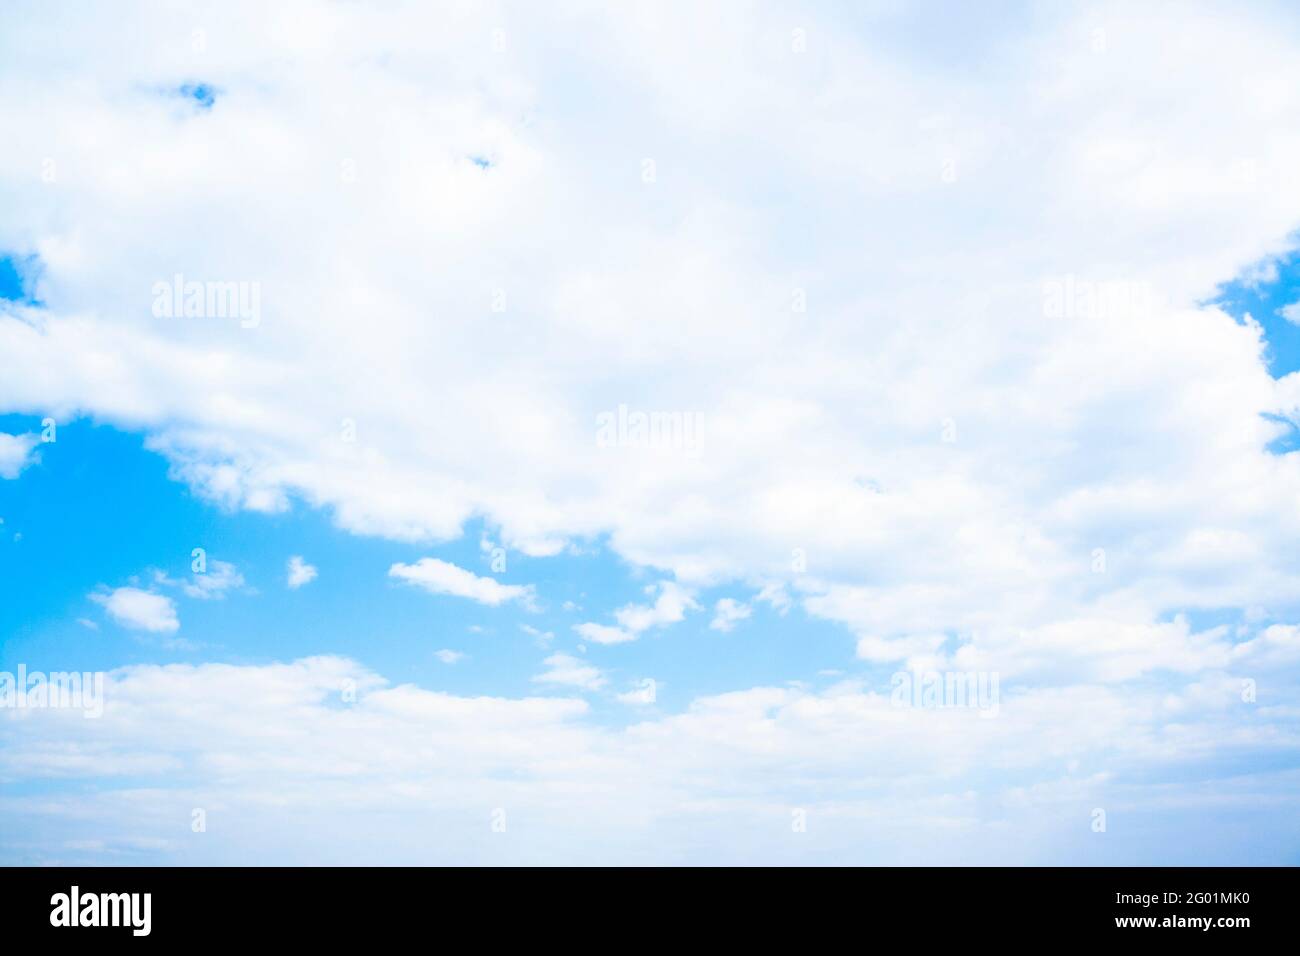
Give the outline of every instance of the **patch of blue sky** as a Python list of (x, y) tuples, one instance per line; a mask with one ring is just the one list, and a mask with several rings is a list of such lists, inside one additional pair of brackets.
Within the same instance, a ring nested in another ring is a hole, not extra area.
[(1300, 450), (1300, 431), (1285, 418), (1275, 415), (1266, 415), (1265, 417), (1285, 428), (1284, 432), (1268, 444), (1267, 449), (1274, 454), (1284, 454), (1295, 451)]
[(176, 92), (181, 96), (194, 101), (201, 110), (210, 110), (215, 103), (219, 90), (211, 84), (200, 82), (190, 82), (181, 85)]
[(36, 305), (40, 304), (36, 294), (36, 285), (41, 269), (39, 258), (33, 255), (28, 256), (12, 253), (0, 253), (0, 300), (15, 302), (26, 305)]
[[(1243, 323), (1248, 315), (1259, 323), (1264, 333), (1266, 344), (1266, 359), (1270, 373), (1278, 378), (1300, 370), (1300, 252), (1291, 254), (1258, 264), (1238, 279), (1221, 286), (1217, 295), (1210, 300)], [(1264, 416), (1284, 428), (1283, 432), (1267, 446), (1271, 453), (1280, 455), (1300, 450), (1300, 430), (1281, 416)]]
[[(39, 446), (39, 459), (14, 480), (0, 481), (0, 562), (5, 600), (0, 601), (0, 669), (103, 670), (138, 663), (269, 663), (328, 653), (348, 657), (391, 681), (467, 696), (585, 695), (598, 721), (618, 724), (665, 712), (679, 712), (697, 696), (795, 680), (816, 687), (857, 671), (853, 636), (842, 626), (808, 617), (796, 607), (783, 616), (761, 603), (729, 632), (710, 629), (714, 602), (725, 596), (748, 602), (754, 595), (742, 588), (716, 588), (696, 596), (701, 606), (678, 623), (646, 631), (634, 642), (612, 645), (586, 644), (573, 626), (588, 621), (612, 624), (615, 610), (630, 603), (653, 603), (644, 590), (662, 576), (626, 565), (597, 540), (556, 556), (531, 557), (509, 550), (506, 570), (495, 575), (481, 541), (493, 532), (475, 521), (454, 541), (431, 544), (402, 543), (355, 535), (335, 527), (328, 514), (299, 504), (279, 514), (224, 511), (169, 477), (167, 461), (145, 447), (143, 437), (85, 420), (60, 423), (56, 442)], [(388, 577), (395, 562), (412, 563), (428, 555), (505, 583), (535, 586), (537, 610), (511, 602), (492, 607), (458, 596), (434, 594)], [(88, 594), (132, 584), (168, 595), (176, 605), (181, 628), (170, 635), (131, 631), (114, 622)], [(153, 569), (176, 581), (191, 578), (191, 552), (203, 547), (211, 573), (215, 561), (231, 562), (245, 578), (245, 587), (208, 601), (187, 596), (175, 585), (155, 585)], [(533, 680), (554, 653), (566, 653), (600, 669), (608, 682), (594, 693)], [(286, 561), (297, 554), (318, 569), (319, 578), (293, 591), (286, 586)], [(16, 433), (40, 432), (39, 415), (0, 415), (0, 430)], [(654, 705), (630, 705), (617, 700), (649, 677), (657, 683)], [(461, 652), (465, 658), (447, 665), (435, 655), (441, 649)], [(887, 693), (889, 674), (882, 670), (871, 683)]]
[(1300, 369), (1300, 253), (1292, 253), (1248, 271), (1245, 275), (1221, 286), (1211, 301), (1242, 322), (1248, 314), (1263, 327), (1267, 343), (1267, 360), (1270, 373), (1277, 378)]

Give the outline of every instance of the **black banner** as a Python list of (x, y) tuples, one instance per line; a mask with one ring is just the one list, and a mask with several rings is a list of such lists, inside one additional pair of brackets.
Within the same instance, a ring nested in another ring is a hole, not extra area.
[(7, 944), (82, 944), (216, 943), (277, 941), (336, 946), (429, 932), (483, 933), (485, 942), (565, 940), (617, 946), (642, 938), (651, 945), (682, 945), (701, 939), (756, 939), (797, 945), (846, 933), (866, 946), (891, 937), (923, 947), (945, 941), (969, 945), (1009, 940), (1071, 941), (1096, 938), (1180, 947), (1291, 939), (1296, 929), (1297, 870), (1228, 868), (966, 869), (530, 869), (53, 868), (0, 870), (0, 906)]

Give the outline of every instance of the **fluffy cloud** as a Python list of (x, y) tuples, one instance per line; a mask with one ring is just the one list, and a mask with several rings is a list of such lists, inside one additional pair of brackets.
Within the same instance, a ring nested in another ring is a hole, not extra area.
[(33, 434), (17, 435), (0, 432), (0, 479), (15, 479), (33, 460), (32, 452), (39, 441), (39, 437)]
[(93, 593), (89, 596), (91, 600), (103, 606), (110, 617), (119, 624), (130, 629), (158, 633), (175, 633), (180, 626), (174, 601), (165, 595), (130, 586)]
[(289, 558), (287, 565), (287, 586), (291, 589), (297, 589), (316, 579), (318, 572), (316, 567), (307, 563), (300, 555), (294, 555)]
[(590, 622), (576, 625), (574, 630), (588, 640), (602, 644), (614, 644), (634, 641), (644, 632), (652, 628), (665, 627), (683, 620), (687, 610), (700, 608), (690, 591), (671, 581), (662, 581), (646, 588), (646, 593), (655, 597), (653, 604), (629, 604), (615, 611), (618, 627)]
[(654, 627), (664, 627), (684, 620), (686, 610), (699, 608), (689, 591), (670, 581), (663, 581), (646, 589), (646, 593), (656, 596), (653, 605), (630, 604), (615, 612), (616, 621), (625, 629), (637, 634)]
[(451, 665), (465, 659), (466, 655), (462, 652), (449, 649), (441, 649), (433, 653), (435, 657), (444, 664)]
[(547, 670), (533, 677), (533, 681), (574, 687), (585, 690), (597, 690), (607, 682), (599, 668), (592, 666), (573, 656), (564, 654), (554, 654), (544, 660)]
[(422, 588), (432, 593), (463, 597), (491, 606), (496, 606), (509, 601), (518, 601), (527, 606), (532, 605), (534, 594), (532, 586), (504, 585), (492, 577), (481, 577), (452, 563), (433, 558), (424, 558), (413, 564), (397, 563), (391, 566), (388, 572), (390, 576)]
[(737, 623), (750, 617), (752, 612), (751, 608), (747, 605), (730, 598), (722, 598), (715, 605), (714, 616), (710, 624), (710, 629), (726, 632), (732, 630)]

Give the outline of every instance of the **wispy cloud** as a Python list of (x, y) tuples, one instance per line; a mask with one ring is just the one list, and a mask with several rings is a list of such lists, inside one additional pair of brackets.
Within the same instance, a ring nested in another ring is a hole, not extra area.
[(204, 572), (195, 574), (181, 585), (183, 593), (189, 597), (203, 600), (223, 598), (227, 592), (244, 588), (245, 582), (244, 577), (232, 563), (215, 559), (208, 562), (207, 568)]
[(714, 611), (714, 616), (710, 624), (710, 629), (726, 632), (731, 631), (737, 623), (750, 617), (752, 612), (749, 606), (730, 598), (724, 598), (717, 601)]
[(33, 449), (39, 444), (39, 436), (32, 434), (17, 435), (0, 432), (0, 479), (14, 479), (29, 465), (34, 461)]
[(607, 682), (600, 669), (570, 655), (560, 653), (547, 657), (544, 662), (548, 669), (533, 677), (534, 682), (555, 684), (587, 690), (596, 690), (604, 686)]
[(534, 601), (534, 591), (531, 585), (506, 585), (490, 577), (481, 577), (454, 564), (427, 556), (414, 564), (394, 563), (389, 570), (389, 576), (421, 588), (433, 594), (461, 597), (491, 606), (497, 606), (512, 600), (530, 607)]
[(618, 627), (591, 622), (575, 625), (574, 630), (586, 639), (599, 644), (615, 644), (633, 641), (650, 628), (665, 627), (683, 620), (688, 609), (700, 609), (690, 591), (671, 581), (663, 581), (646, 588), (646, 594), (658, 595), (652, 604), (629, 604), (615, 611)]

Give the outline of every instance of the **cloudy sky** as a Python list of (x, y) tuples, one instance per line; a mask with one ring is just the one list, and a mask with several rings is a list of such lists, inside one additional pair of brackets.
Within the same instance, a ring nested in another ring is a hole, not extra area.
[[(1300, 11), (1285, 3), (1220, 4), (243, 3), (7, 4), (0, 29), (0, 671), (103, 673), (102, 714), (71, 706), (0, 708), (0, 863), (1298, 863), (1300, 851)], [(970, 701), (898, 692), (926, 675), (970, 677), (987, 692)]]

